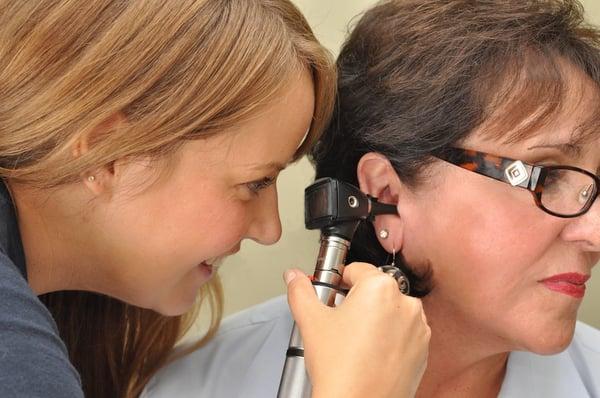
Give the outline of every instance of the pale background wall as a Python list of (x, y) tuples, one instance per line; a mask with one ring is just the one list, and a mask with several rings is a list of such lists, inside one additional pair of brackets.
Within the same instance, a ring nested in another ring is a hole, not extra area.
[[(303, 189), (311, 183), (314, 175), (313, 169), (305, 159), (298, 164), (293, 166), (284, 171), (279, 180), (280, 208), (283, 227), (283, 236), (278, 244), (268, 247), (260, 246), (252, 242), (245, 242), (240, 253), (236, 256), (228, 259), (220, 270), (225, 288), (225, 313), (229, 314), (281, 294), (285, 291), (281, 276), (284, 270), (292, 266), (301, 268), (311, 273), (314, 268), (318, 243), (318, 232), (305, 230), (303, 223)], [(355, 16), (376, 2), (372, 0), (294, 0), (307, 17), (319, 39), (336, 55), (346, 34), (348, 24)], [(600, 329), (600, 266), (594, 270), (594, 275), (588, 286), (588, 290), (580, 314), (580, 319)], [(596, 0), (583, 0), (590, 21), (600, 24), (600, 2)]]

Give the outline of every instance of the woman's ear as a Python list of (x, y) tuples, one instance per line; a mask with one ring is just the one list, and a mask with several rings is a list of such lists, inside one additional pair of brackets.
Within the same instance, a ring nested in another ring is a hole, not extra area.
[(378, 241), (384, 249), (390, 253), (401, 250), (403, 242), (404, 225), (402, 215), (403, 210), (402, 205), (402, 200), (406, 188), (397, 175), (388, 158), (378, 153), (371, 152), (364, 155), (360, 160), (357, 167), (357, 177), (361, 191), (373, 197), (377, 198), (379, 202), (396, 205), (398, 215), (378, 215), (373, 222)]
[[(118, 112), (113, 115), (99, 124), (88, 133), (80, 135), (74, 143), (72, 147), (72, 155), (76, 158), (84, 155), (89, 151), (91, 146), (105, 134), (122, 126), (127, 122), (125, 116), (122, 112)], [(84, 172), (80, 177), (80, 181), (96, 196), (106, 192), (112, 185), (115, 174), (114, 165), (109, 164)]]

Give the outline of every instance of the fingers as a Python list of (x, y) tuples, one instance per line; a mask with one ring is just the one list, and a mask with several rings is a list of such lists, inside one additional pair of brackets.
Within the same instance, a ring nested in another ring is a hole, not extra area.
[(287, 285), (288, 293), (287, 292), (288, 302), (293, 316), (300, 328), (304, 324), (311, 314), (316, 315), (315, 313), (319, 308), (322, 305), (317, 296), (313, 286), (310, 280), (301, 270), (295, 269), (290, 269), (284, 273), (284, 279)]
[(377, 268), (372, 265), (365, 263), (356, 262), (349, 265), (345, 267), (344, 271), (343, 278), (344, 283), (350, 287), (354, 286), (358, 281), (363, 280), (370, 276), (381, 275)]
[(366, 263), (353, 263), (345, 268), (343, 278), (344, 283), (350, 287), (350, 291), (345, 299), (349, 299), (357, 294), (368, 297), (365, 302), (376, 302), (380, 300), (385, 300), (396, 299), (400, 292), (396, 279), (387, 274), (382, 272), (374, 266)]

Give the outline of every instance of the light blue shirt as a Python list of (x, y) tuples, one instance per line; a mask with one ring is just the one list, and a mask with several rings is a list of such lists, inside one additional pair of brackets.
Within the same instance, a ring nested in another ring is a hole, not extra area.
[[(276, 397), (293, 322), (284, 296), (271, 300), (227, 318), (216, 336), (208, 345), (175, 362), (161, 371), (148, 384), (142, 398), (202, 397), (221, 398), (263, 398)], [(600, 331), (578, 321), (573, 341), (565, 351), (556, 355), (542, 356), (526, 352), (512, 352), (509, 357), (506, 374), (499, 397), (504, 398), (523, 397), (532, 398), (587, 397), (600, 398)]]

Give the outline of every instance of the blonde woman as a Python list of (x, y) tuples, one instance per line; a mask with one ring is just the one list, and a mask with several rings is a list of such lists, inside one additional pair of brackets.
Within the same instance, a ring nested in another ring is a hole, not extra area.
[[(298, 10), (288, 0), (70, 1), (0, 1), (0, 218), (0, 397), (137, 397), (153, 374), (169, 361), (172, 348), (194, 319), (195, 301), (211, 304), (214, 311), (209, 338), (218, 325), (221, 313), (221, 292), (213, 264), (238, 250), (244, 238), (272, 245), (281, 235), (275, 184), (279, 172), (310, 149), (329, 119), (335, 91), (335, 69)], [(345, 276), (354, 300), (342, 309), (333, 310), (320, 305), (307, 277), (294, 269), (286, 273), (291, 304), (306, 339), (308, 366), (315, 383), (315, 396), (339, 396), (348, 389), (384, 397), (412, 387), (412, 379), (418, 377), (427, 353), (428, 330), (418, 300), (402, 297), (393, 280), (366, 264), (352, 264)], [(351, 354), (362, 361), (375, 356), (381, 374), (407, 360), (416, 365), (403, 384), (395, 379), (345, 379), (343, 371), (352, 373), (358, 367), (342, 349), (346, 344), (356, 347)], [(392, 339), (392, 329), (376, 342), (359, 337), (391, 325), (413, 337), (410, 345)], [(374, 315), (368, 325), (359, 321), (366, 309)], [(330, 365), (340, 357), (348, 362), (343, 370)]]

